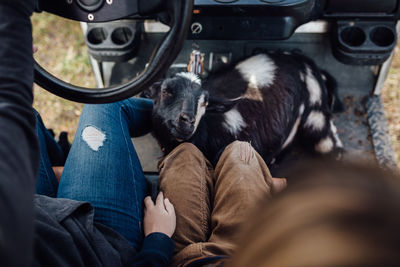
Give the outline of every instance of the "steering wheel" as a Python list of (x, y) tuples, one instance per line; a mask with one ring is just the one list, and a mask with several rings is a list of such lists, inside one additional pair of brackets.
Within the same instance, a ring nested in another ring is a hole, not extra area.
[[(35, 61), (34, 71), (35, 83), (50, 92), (63, 98), (82, 103), (108, 103), (125, 99), (139, 93), (147, 88), (164, 74), (176, 58), (182, 47), (188, 31), (191, 19), (193, 6), (193, 0), (93, 0), (41, 0), (36, 9), (42, 10), (60, 16), (79, 21), (90, 22), (100, 22), (116, 20), (126, 18), (129, 16), (141, 16), (146, 15), (150, 12), (155, 12), (160, 6), (169, 13), (170, 29), (162, 41), (154, 51), (145, 70), (138, 76), (126, 83), (122, 85), (112, 87), (91, 89), (77, 86), (67, 83), (55, 77), (44, 69)], [(161, 5), (166, 1), (166, 5)]]

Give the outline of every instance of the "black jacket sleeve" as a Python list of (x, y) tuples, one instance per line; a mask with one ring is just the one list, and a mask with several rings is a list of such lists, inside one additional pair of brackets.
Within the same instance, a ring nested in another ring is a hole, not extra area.
[(0, 215), (0, 257), (2, 266), (30, 266), (32, 262), (33, 224), (33, 196), (35, 179), (39, 164), (39, 150), (35, 130), (35, 119), (32, 107), (33, 96), (32, 92), (33, 80), (32, 35), (30, 18), (33, 8), (33, 0), (0, 0), (0, 7)]
[(166, 235), (162, 233), (152, 233), (145, 238), (143, 244), (142, 248), (135, 258), (135, 261), (132, 267), (160, 267), (169, 266), (174, 250), (175, 246), (173, 240)]

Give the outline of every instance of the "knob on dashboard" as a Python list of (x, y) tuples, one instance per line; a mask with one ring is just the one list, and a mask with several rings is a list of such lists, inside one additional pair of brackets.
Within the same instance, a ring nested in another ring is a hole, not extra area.
[(90, 12), (97, 10), (104, 2), (104, 0), (77, 0), (77, 2), (81, 8), (87, 11), (91, 11)]

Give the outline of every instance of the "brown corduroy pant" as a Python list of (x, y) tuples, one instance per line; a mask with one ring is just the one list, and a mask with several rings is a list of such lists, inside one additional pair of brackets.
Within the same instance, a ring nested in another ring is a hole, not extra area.
[(211, 165), (203, 155), (194, 145), (187, 143), (181, 144), (161, 161), (159, 165), (160, 173), (160, 188), (175, 207), (177, 219), (176, 224), (176, 230), (172, 238), (176, 245), (175, 254), (171, 266), (177, 266), (188, 260), (204, 256), (213, 256), (222, 255), (231, 256), (235, 250), (241, 227), (249, 218), (249, 211), (261, 200), (272, 196), (272, 178), (268, 168), (262, 158), (249, 143), (236, 141), (228, 146), (221, 156), (214, 171)]

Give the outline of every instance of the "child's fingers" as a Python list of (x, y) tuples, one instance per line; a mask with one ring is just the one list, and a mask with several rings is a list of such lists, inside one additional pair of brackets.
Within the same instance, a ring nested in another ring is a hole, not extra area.
[(169, 200), (168, 198), (165, 198), (164, 203), (166, 209), (169, 215), (170, 214), (175, 214), (174, 206), (173, 205)]
[(152, 197), (148, 196), (144, 199), (145, 208), (149, 208), (154, 207), (154, 203), (151, 198)]
[(163, 202), (164, 198), (162, 191), (161, 193), (160, 191), (156, 199), (156, 206), (158, 207), (162, 207), (164, 206)]

